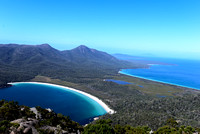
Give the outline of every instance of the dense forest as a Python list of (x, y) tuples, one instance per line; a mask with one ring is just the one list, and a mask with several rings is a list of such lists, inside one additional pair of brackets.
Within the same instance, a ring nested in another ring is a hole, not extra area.
[(49, 44), (35, 45), (28, 45), (6, 44), (0, 44), (0, 85), (4, 84), (8, 82), (23, 81), (27, 81), (33, 78), (38, 75), (47, 76), (52, 78), (56, 78), (61, 79), (66, 81), (70, 80), (76, 82), (80, 78), (92, 78), (97, 77), (101, 78), (106, 75), (115, 74), (122, 68), (129, 68), (127, 67), (134, 68), (139, 66), (129, 62), (116, 59), (116, 58), (104, 52), (99, 51), (94, 49), (91, 49), (87, 47), (82, 45), (72, 50), (60, 51), (53, 48)]

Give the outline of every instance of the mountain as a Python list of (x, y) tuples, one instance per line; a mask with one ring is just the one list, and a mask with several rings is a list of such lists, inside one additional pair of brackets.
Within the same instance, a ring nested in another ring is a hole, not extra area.
[(78, 64), (86, 67), (91, 66), (95, 67), (96, 68), (101, 66), (102, 67), (109, 67), (114, 66), (116, 67), (123, 64), (121, 63), (124, 61), (121, 61), (105, 52), (104, 52), (89, 48), (83, 45), (80, 46), (71, 50), (62, 51), (62, 54), (69, 60), (73, 63), (78, 63)]
[(26, 64), (30, 64), (46, 62), (58, 64), (70, 63), (71, 64), (76, 63), (80, 64), (84, 64), (88, 62), (92, 62), (96, 64), (114, 64), (119, 63), (121, 61), (112, 56), (104, 52), (99, 51), (94, 49), (91, 49), (83, 45), (80, 46), (71, 50), (60, 51), (51, 47), (51, 46), (47, 44), (37, 45), (28, 45), (8, 44), (2, 44), (4, 45), (0, 45), (0, 63), (11, 65), (17, 65), (21, 66)]
[(100, 61), (109, 62), (116, 62), (120, 61), (118, 60), (114, 57), (104, 52), (99, 51), (94, 49), (91, 49), (83, 45), (80, 46), (71, 50), (62, 51), (62, 52), (66, 57), (70, 58), (71, 61), (82, 62), (84, 62), (86, 60)]
[(36, 45), (26, 45), (8, 44), (3, 44), (5, 45), (0, 45), (0, 59), (1, 63), (12, 65), (18, 65), (20, 66), (26, 64), (32, 64), (42, 62), (54, 62), (52, 63), (63, 62), (67, 60), (62, 56), (62, 55), (59, 50), (57, 50), (53, 48), (49, 45), (48, 44)]
[(80, 46), (71, 50), (60, 51), (52, 47), (49, 44), (33, 45), (5, 44), (0, 44), (0, 72), (1, 74), (0, 79), (3, 83), (13, 81), (22, 81), (31, 79), (38, 75), (46, 76), (50, 77), (70, 80), (86, 77), (100, 77), (106, 74), (112, 73), (113, 71), (118, 72), (122, 68), (126, 68), (131, 66), (132, 64), (128, 62), (120, 60), (104, 52), (89, 48), (83, 45)]

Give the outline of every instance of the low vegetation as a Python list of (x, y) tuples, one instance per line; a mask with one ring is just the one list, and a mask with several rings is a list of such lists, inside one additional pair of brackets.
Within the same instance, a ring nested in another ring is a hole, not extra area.
[(133, 127), (129, 125), (122, 126), (118, 124), (114, 125), (113, 127), (112, 122), (110, 119), (106, 120), (99, 120), (92, 124), (90, 124), (84, 128), (83, 134), (91, 134), (89, 133), (103, 134), (107, 133), (108, 134), (188, 134), (199, 133), (200, 131), (200, 129), (198, 128), (194, 128), (190, 126), (180, 126), (175, 119), (171, 118), (170, 118), (166, 121), (165, 125), (153, 131), (152, 129), (147, 126), (143, 126)]
[[(171, 117), (176, 118), (179, 122), (180, 125), (199, 127), (199, 121), (200, 117), (198, 113), (199, 113), (200, 109), (200, 104), (198, 103), (200, 100), (200, 95), (195, 92), (195, 94), (188, 92), (183, 89), (177, 88), (173, 86), (165, 85), (160, 84), (160, 86), (164, 88), (167, 92), (167, 88), (170, 90), (175, 90), (177, 92), (164, 97), (159, 97), (152, 93), (148, 94), (144, 92), (141, 88), (137, 86), (133, 87), (129, 85), (121, 85), (111, 82), (103, 81), (103, 79), (97, 78), (92, 80), (90, 79), (82, 78), (83, 82), (78, 83), (67, 82), (57, 79), (53, 79), (42, 76), (37, 76), (33, 81), (47, 82), (76, 88), (92, 94), (102, 99), (106, 103), (113, 109), (118, 113), (111, 115), (108, 114), (101, 117), (103, 119), (111, 119), (113, 125), (118, 124), (124, 125), (128, 124), (132, 126), (141, 126), (145, 125), (151, 127), (152, 129), (156, 129), (164, 125), (166, 120)], [(160, 91), (160, 95), (167, 95), (161, 92), (169, 93), (164, 91)], [(130, 78), (128, 82), (132, 82), (135, 80)], [(152, 85), (157, 86), (155, 83), (147, 82)], [(146, 83), (141, 80), (141, 84)], [(116, 77), (121, 78), (121, 74), (120, 76), (114, 76)], [(106, 76), (106, 78), (111, 78), (113, 77)], [(149, 85), (147, 84), (145, 85), (145, 87)]]

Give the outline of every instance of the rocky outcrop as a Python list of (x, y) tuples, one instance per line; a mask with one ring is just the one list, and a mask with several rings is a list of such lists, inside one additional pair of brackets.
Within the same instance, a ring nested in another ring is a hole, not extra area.
[(29, 118), (27, 120), (22, 118), (23, 119), (19, 119), (12, 121), (11, 122), (11, 123), (18, 124), (19, 124), (19, 127), (16, 128), (12, 126), (10, 129), (11, 130), (11, 134), (15, 134), (22, 133), (26, 134), (29, 133), (35, 134), (39, 134), (39, 133), (34, 126), (38, 124), (39, 121), (35, 119)]
[(42, 127), (39, 129), (45, 130), (47, 132), (54, 132), (56, 134), (69, 134), (69, 132), (61, 129), (62, 128), (58, 125), (57, 127), (47, 126)]
[(23, 105), (21, 106), (16, 103), (18, 102), (12, 102), (14, 101), (9, 102), (1, 99), (0, 104), (0, 134), (40, 134), (38, 133), (47, 134), (64, 134), (68, 133), (79, 134), (82, 130), (83, 132), (83, 127), (81, 126), (77, 123), (73, 121), (68, 117), (61, 114), (57, 114), (50, 109), (44, 109), (38, 106), (33, 108), (28, 107)]
[[(10, 127), (10, 134), (22, 134), (20, 133), (25, 134), (39, 134), (38, 130), (34, 127), (37, 125), (38, 125), (39, 121), (37, 119), (27, 118), (29, 119), (20, 118), (22, 119), (18, 119), (10, 122), (13, 124), (15, 124), (19, 126), (17, 127), (13, 127), (15, 126)], [(44, 132), (50, 133), (52, 132), (56, 134), (69, 134), (69, 132), (64, 130), (62, 130), (62, 129), (58, 124), (57, 127), (49, 126), (44, 126), (39, 128), (39, 130), (46, 131)], [(81, 133), (79, 132), (78, 132), (76, 133)]]
[(31, 108), (30, 107), (30, 111), (31, 111), (36, 115), (36, 119), (41, 119), (41, 113), (39, 113), (35, 107)]

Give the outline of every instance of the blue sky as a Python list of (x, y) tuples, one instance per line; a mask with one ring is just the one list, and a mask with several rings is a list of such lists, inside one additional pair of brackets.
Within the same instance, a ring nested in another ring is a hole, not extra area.
[(123, 53), (133, 55), (151, 55), (169, 57), (196, 58), (200, 57), (200, 0), (0, 0), (0, 43), (40, 44), (44, 43), (48, 43), (59, 50), (70, 49), (82, 44), (92, 48), (94, 48), (111, 53)]

